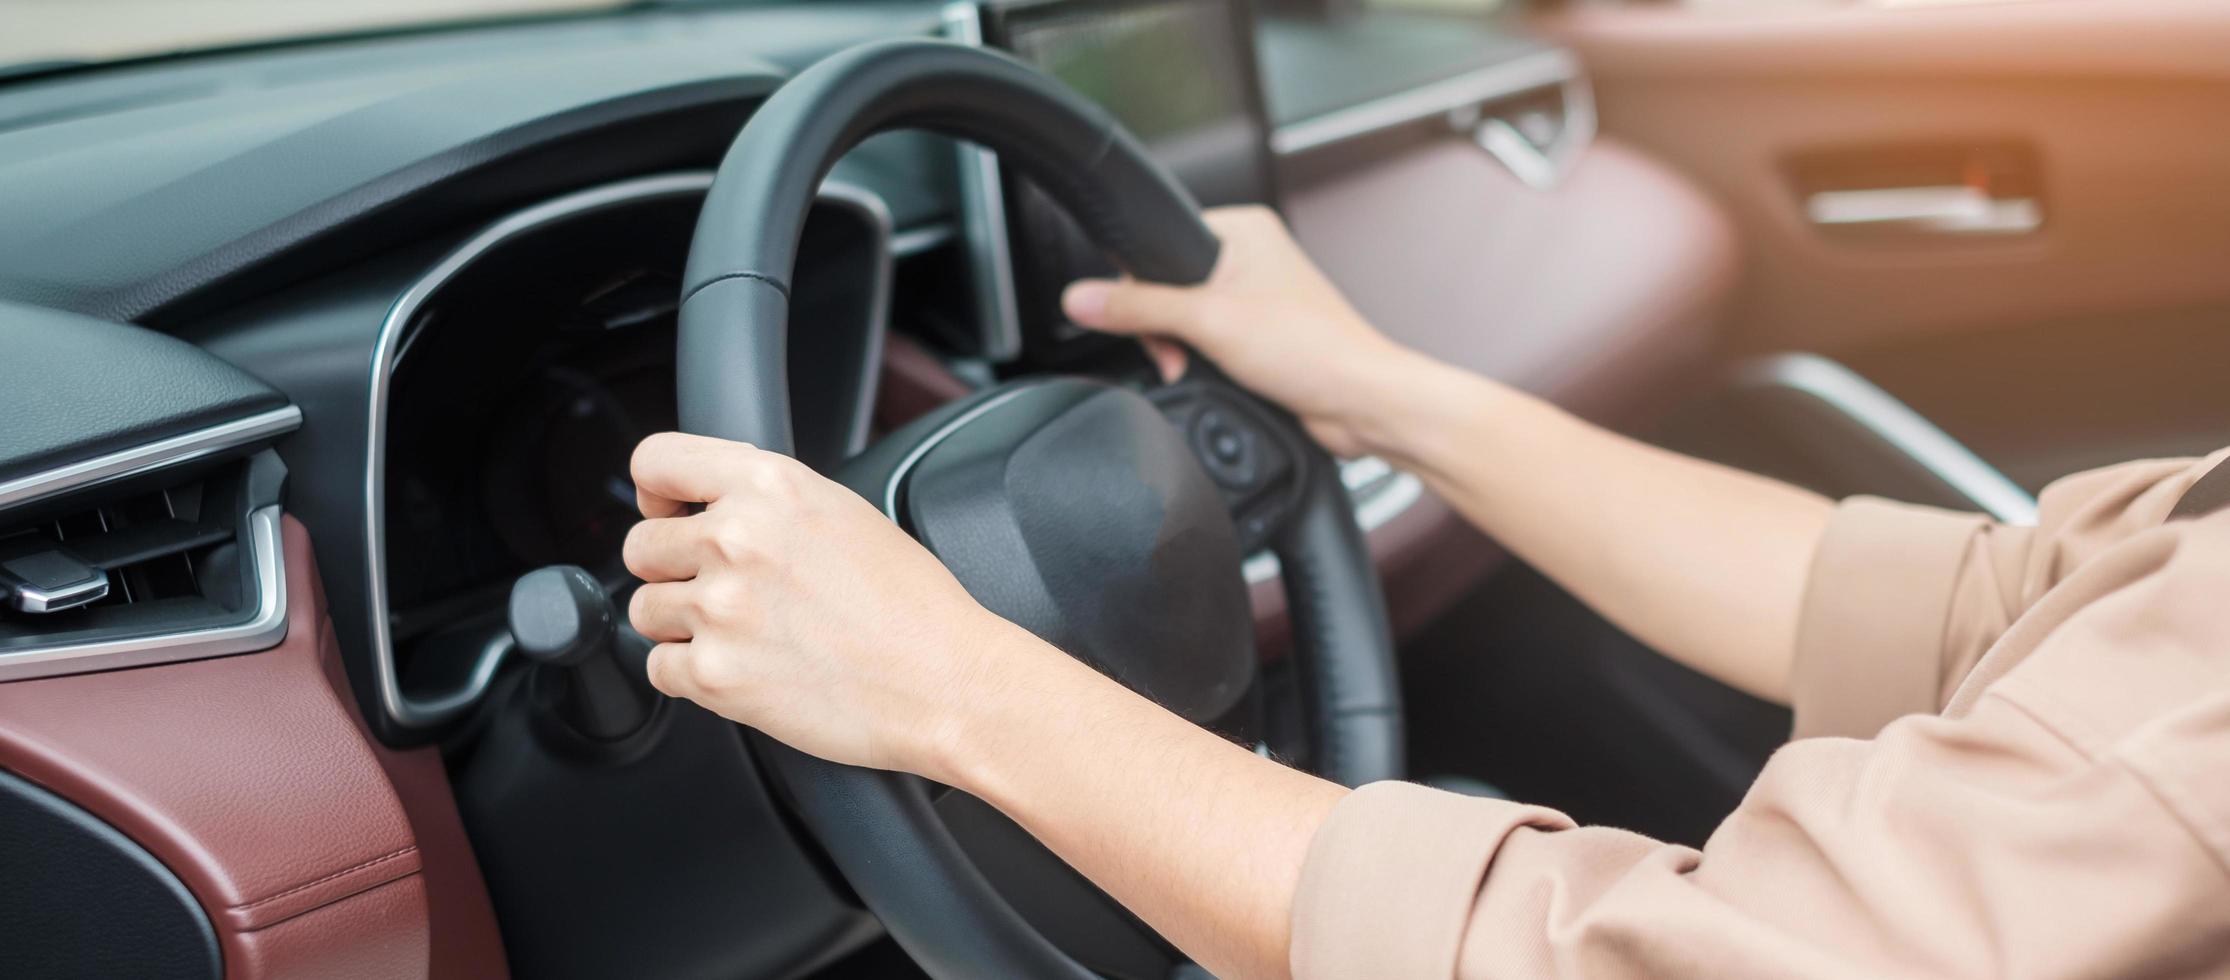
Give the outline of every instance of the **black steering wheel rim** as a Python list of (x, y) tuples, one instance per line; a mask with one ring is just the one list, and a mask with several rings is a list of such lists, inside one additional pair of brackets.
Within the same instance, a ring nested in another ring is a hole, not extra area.
[[(1189, 194), (1107, 113), (1036, 70), (992, 51), (933, 40), (896, 40), (847, 48), (800, 73), (761, 105), (727, 152), (707, 198), (689, 256), (680, 312), (678, 388), (681, 428), (786, 453), (793, 451), (785, 354), (788, 293), (805, 216), (819, 184), (838, 157), (871, 134), (916, 127), (983, 144), (1032, 177), (1129, 273), (1155, 281), (1192, 283), (1207, 277), (1219, 248)], [(937, 976), (1091, 976), (1008, 907), (936, 816), (922, 780), (828, 763), (758, 737), (792, 803), (869, 908), (923, 969)], [(1335, 468), (1314, 446), (1293, 513), (1271, 540), (1284, 570), (1315, 769), (1349, 785), (1402, 775), (1401, 715), (1391, 642), (1367, 547)]]

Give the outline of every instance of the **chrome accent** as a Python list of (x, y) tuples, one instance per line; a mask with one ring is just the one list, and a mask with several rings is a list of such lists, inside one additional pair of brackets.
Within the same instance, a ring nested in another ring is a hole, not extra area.
[(903, 523), (897, 511), (897, 495), (903, 480), (926, 454), (962, 428), (1018, 396), (1037, 387), (1036, 383), (1024, 383), (993, 396), (944, 423), (909, 450), (894, 467), (885, 485), (881, 509), (894, 522)]
[[(1342, 483), (1348, 490), (1359, 526), (1367, 534), (1385, 525), (1404, 513), (1423, 496), (1424, 487), (1421, 480), (1412, 474), (1394, 469), (1383, 459), (1372, 455), (1340, 462)], [(1250, 586), (1277, 580), (1283, 572), (1277, 556), (1266, 550), (1250, 556), (1243, 567), (1243, 575)]]
[[(1017, 357), (1022, 351), (1020, 316), (1012, 265), (1012, 248), (1008, 233), (1006, 203), (997, 155), (984, 147), (964, 142), (957, 145), (962, 234), (971, 254), (970, 270), (985, 348), (981, 355), (995, 362)], [(971, 0), (958, 0), (943, 7), (942, 19), (947, 39), (973, 46), (984, 45), (981, 8)]]
[(1596, 134), (1597, 121), (1591, 86), (1584, 76), (1575, 75), (1561, 86), (1560, 97), (1563, 115), (1554, 138), (1545, 146), (1539, 145), (1508, 119), (1484, 113), (1471, 129), (1473, 142), (1496, 159), (1520, 181), (1537, 190), (1549, 190), (1561, 183), (1580, 159)]
[(299, 407), (288, 405), (278, 408), (0, 483), (0, 508), (11, 507), (181, 464), (289, 432), (299, 427), (303, 418)]
[(908, 258), (928, 252), (956, 238), (959, 234), (952, 225), (940, 223), (922, 226), (894, 233), (891, 238), (891, 252), (895, 257)]
[(712, 183), (712, 173), (699, 171), (634, 179), (601, 186), (547, 201), (503, 218), (458, 246), (399, 295), (384, 318), (371, 358), (365, 495), (369, 622), (373, 635), (373, 668), (379, 703), (393, 721), (407, 728), (432, 727), (457, 717), (484, 694), (508, 647), (493, 645), (481, 654), (462, 689), (440, 698), (417, 699), (403, 693), (394, 660), (385, 568), (385, 452), (390, 378), (407, 341), (406, 332), (421, 307), (436, 291), (479, 257), (515, 237), (554, 222), (614, 206), (665, 197), (704, 193)]
[(2042, 203), (2031, 197), (1997, 198), (1984, 189), (1961, 185), (1818, 191), (1805, 200), (1806, 217), (1815, 225), (1834, 232), (1893, 233), (1993, 236), (2029, 234), (2038, 231), (2044, 223)]
[(2016, 525), (2035, 525), (2038, 505), (2032, 495), (1895, 397), (1839, 363), (1817, 355), (1798, 353), (1770, 356), (1745, 367), (1736, 378), (1738, 384), (1760, 387), (1781, 387), (1804, 393), (1830, 406), (1904, 454), (1999, 522)]
[(1278, 156), (1292, 156), (1423, 120), (1446, 115), (1534, 89), (1567, 85), (1581, 76), (1578, 62), (1566, 51), (1552, 49), (1531, 54), (1402, 92), (1277, 127), (1271, 135), (1271, 147)]
[(71, 609), (103, 599), (110, 593), (110, 583), (106, 571), (88, 566), (63, 552), (48, 551), (22, 556), (11, 561), (44, 555), (76, 566), (69, 572), (75, 577), (67, 583), (51, 588), (45, 588), (7, 573), (7, 563), (0, 563), (0, 587), (6, 587), (5, 604), (25, 614), (41, 615)]
[(217, 657), (267, 649), (283, 641), (288, 631), (284, 560), (278, 504), (260, 508), (250, 514), (250, 553), (257, 581), (256, 613), (244, 623), (188, 631), (0, 651), (0, 682)]
[(1536, 147), (1505, 120), (1498, 118), (1487, 118), (1478, 123), (1472, 132), (1473, 141), (1483, 150), (1492, 156), (1522, 182), (1536, 189), (1548, 189), (1560, 181), (1561, 175), (1548, 156)]
[[(689, 171), (619, 181), (551, 199), (498, 220), (450, 252), (400, 294), (387, 312), (371, 357), (365, 494), (369, 621), (373, 635), (373, 664), (378, 700), (391, 719), (405, 728), (429, 728), (456, 718), (482, 698), (512, 646), (507, 636), (499, 636), (481, 650), (461, 689), (436, 697), (417, 697), (403, 692), (394, 658), (386, 585), (385, 484), (386, 426), (391, 375), (410, 339), (409, 326), (427, 300), (460, 272), (493, 249), (521, 235), (550, 224), (611, 207), (674, 196), (704, 194), (715, 178), (711, 171)], [(884, 265), (878, 324), (887, 320), (891, 216), (886, 203), (870, 190), (839, 181), (826, 181), (820, 198), (860, 209), (882, 228)], [(864, 364), (863, 398), (872, 399), (877, 363), (871, 360)], [(873, 343), (879, 351), (884, 331), (878, 326)], [(863, 427), (869, 412), (860, 412)], [(855, 435), (864, 440), (864, 428)]]

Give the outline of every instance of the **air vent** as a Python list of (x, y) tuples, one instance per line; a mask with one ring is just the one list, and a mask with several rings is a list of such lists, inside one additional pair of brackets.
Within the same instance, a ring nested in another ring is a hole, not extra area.
[(133, 603), (204, 595), (197, 563), (206, 565), (211, 550), (234, 539), (228, 527), (200, 519), (204, 483), (197, 481), (94, 505), (0, 533), (0, 601), (20, 615), (53, 615)]
[(0, 514), (0, 680), (220, 655), (267, 647), (285, 635), (284, 597), (279, 560), (279, 507), (285, 469), (274, 452), (265, 450), (242, 460), (202, 461), (101, 486)]

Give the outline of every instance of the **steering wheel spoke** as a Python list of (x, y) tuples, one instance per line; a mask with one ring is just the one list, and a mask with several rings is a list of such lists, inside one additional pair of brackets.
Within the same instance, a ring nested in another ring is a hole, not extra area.
[(1186, 376), (1147, 395), (1184, 437), (1229, 510), (1244, 552), (1251, 554), (1271, 545), (1278, 531), (1286, 526), (1299, 502), (1312, 456), (1308, 439), (1290, 415), (1238, 387), (1196, 355)]

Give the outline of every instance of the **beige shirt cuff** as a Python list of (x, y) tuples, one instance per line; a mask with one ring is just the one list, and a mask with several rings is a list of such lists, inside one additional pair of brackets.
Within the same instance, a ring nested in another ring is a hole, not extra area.
[(1312, 841), (1293, 906), (1291, 967), (1296, 980), (1351, 980), (1358, 977), (1452, 977), (1473, 907), (1493, 857), (1508, 834), (1520, 827), (1568, 829), (1572, 822), (1557, 811), (1500, 800), (1469, 797), (1406, 783), (1380, 781), (1355, 790), (1334, 807)]
[(1809, 574), (1792, 666), (1791, 701), (1795, 719), (1793, 737), (1834, 736), (1869, 738), (1898, 716), (1938, 711), (1946, 630), (1955, 591), (1972, 544), (1987, 522), (1982, 516), (1857, 496), (1841, 504), (1822, 537)]

